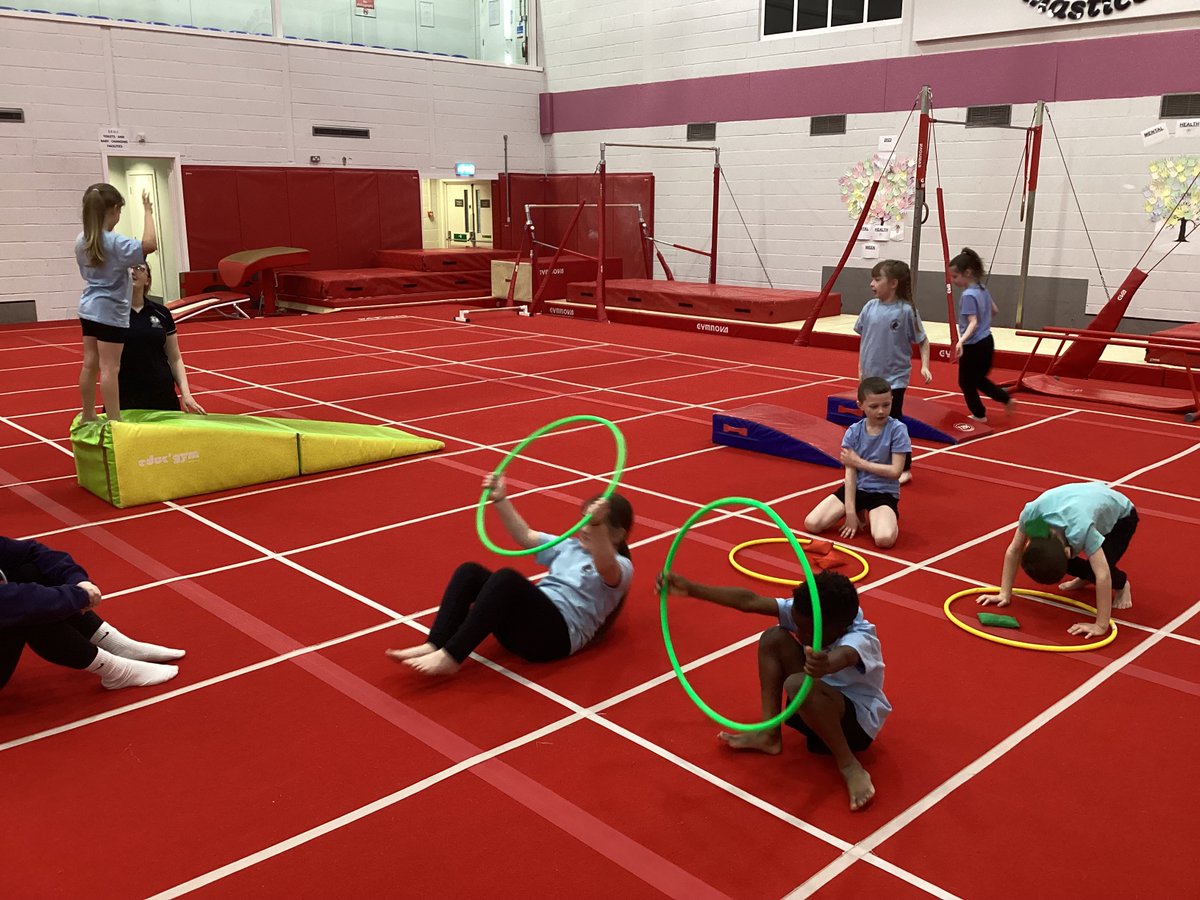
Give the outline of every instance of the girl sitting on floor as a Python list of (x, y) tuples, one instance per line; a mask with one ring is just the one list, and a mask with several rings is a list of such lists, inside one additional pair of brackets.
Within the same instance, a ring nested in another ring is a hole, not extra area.
[[(583, 508), (591, 520), (572, 538), (537, 554), (536, 560), (550, 570), (536, 586), (514, 569), (504, 568), (494, 572), (476, 563), (463, 563), (452, 575), (426, 643), (403, 650), (388, 650), (388, 655), (425, 674), (454, 674), (485, 637), (493, 633), (504, 648), (530, 662), (547, 662), (566, 658), (584, 648), (610, 624), (628, 592), (634, 572), (626, 542), (634, 518), (630, 503), (616, 492), (607, 499), (590, 499)], [(504, 478), (488, 475), (483, 484), (508, 533), (524, 549), (540, 546), (553, 536), (530, 529), (508, 500)]]

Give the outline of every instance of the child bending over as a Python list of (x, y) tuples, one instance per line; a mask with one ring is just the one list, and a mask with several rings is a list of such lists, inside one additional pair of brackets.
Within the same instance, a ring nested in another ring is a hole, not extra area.
[(841, 462), (846, 466), (844, 484), (818, 504), (805, 519), (805, 529), (813, 533), (822, 533), (844, 518), (840, 534), (848, 539), (867, 526), (860, 514), (870, 511), (869, 527), (874, 542), (878, 548), (892, 548), (898, 537), (898, 509), (901, 477), (906, 457), (911, 451), (911, 443), (906, 424), (891, 416), (893, 392), (886, 380), (877, 377), (863, 379), (858, 388), (858, 405), (865, 415), (848, 429), (842, 443)]
[[(426, 643), (403, 650), (388, 650), (388, 655), (427, 675), (452, 674), (488, 635), (493, 633), (504, 648), (530, 662), (549, 662), (567, 657), (584, 648), (610, 624), (629, 589), (633, 573), (626, 540), (634, 519), (630, 503), (616, 492), (607, 499), (592, 499), (583, 506), (591, 521), (572, 538), (537, 554), (537, 562), (550, 568), (548, 573), (536, 586), (514, 569), (504, 568), (494, 572), (476, 563), (462, 563), (452, 576)], [(507, 499), (505, 480), (488, 475), (483, 482), (507, 532), (523, 548), (537, 547), (553, 537), (530, 528)]]
[[(784, 708), (783, 697), (794, 698), (807, 674), (816, 679), (806, 699), (786, 724), (804, 734), (810, 754), (831, 754), (848, 789), (851, 812), (864, 809), (876, 794), (870, 775), (854, 755), (870, 747), (892, 709), (883, 691), (884, 665), (875, 627), (862, 616), (855, 586), (841, 573), (819, 572), (814, 575), (822, 618), (825, 649), (818, 652), (811, 647), (813, 633), (812, 606), (807, 583), (796, 588), (792, 597), (772, 599), (745, 589), (702, 585), (672, 572), (668, 587), (672, 594), (692, 597), (747, 612), (777, 617), (779, 624), (763, 632), (757, 648), (763, 720), (774, 717)], [(717, 736), (733, 749), (779, 754), (783, 747), (780, 727), (764, 731), (721, 733)]]
[(1048, 490), (1024, 507), (1011, 543), (1005, 553), (999, 595), (983, 595), (976, 601), (983, 605), (1009, 606), (1018, 563), (1034, 582), (1051, 585), (1068, 573), (1074, 577), (1060, 585), (1061, 590), (1072, 591), (1094, 583), (1097, 615), (1094, 623), (1077, 622), (1067, 629), (1072, 635), (1098, 638), (1109, 631), (1112, 609), (1126, 609), (1133, 605), (1128, 575), (1116, 566), (1126, 551), (1138, 524), (1138, 514), (1132, 502), (1122, 494), (1098, 482), (1064, 485)]

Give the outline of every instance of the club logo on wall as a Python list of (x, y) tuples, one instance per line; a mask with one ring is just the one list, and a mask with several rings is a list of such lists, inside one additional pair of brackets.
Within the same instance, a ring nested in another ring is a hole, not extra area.
[(1025, 5), (1052, 18), (1071, 21), (1111, 16), (1128, 10), (1148, 0), (1022, 0)]

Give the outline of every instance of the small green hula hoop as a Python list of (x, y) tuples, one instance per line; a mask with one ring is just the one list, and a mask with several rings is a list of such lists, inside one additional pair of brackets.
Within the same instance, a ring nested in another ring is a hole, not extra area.
[(774, 510), (762, 502), (750, 498), (730, 497), (713, 501), (695, 512), (685, 523), (672, 542), (666, 557), (663, 573), (663, 584), (660, 593), (661, 623), (665, 645), (674, 672), (689, 697), (709, 718), (726, 727), (741, 731), (764, 731), (778, 726), (796, 713), (810, 692), (814, 678), (807, 674), (800, 689), (792, 700), (778, 715), (758, 723), (743, 723), (732, 720), (715, 711), (700, 698), (691, 685), (681, 667), (674, 649), (669, 630), (668, 615), (669, 575), (678, 549), (685, 535), (698, 520), (714, 509), (732, 505), (744, 505), (753, 507), (767, 514), (787, 538), (799, 561), (810, 589), (813, 618), (813, 648), (820, 650), (822, 638), (822, 623), (819, 597), (805, 553), (792, 531)]
[[(617, 487), (625, 465), (626, 455), (626, 444), (623, 434), (613, 421), (591, 415), (575, 415), (562, 418), (540, 428), (520, 442), (501, 462), (494, 472), (494, 476), (501, 475), (514, 458), (527, 446), (543, 435), (565, 425), (580, 422), (589, 422), (603, 425), (611, 431), (616, 447), (616, 460), (612, 477), (599, 499), (608, 499)], [(512, 550), (501, 547), (492, 542), (486, 532), (485, 511), (490, 491), (483, 489), (476, 511), (476, 525), (478, 534), (485, 547), (499, 555), (513, 557), (532, 555), (555, 546), (571, 537), (586, 525), (589, 518), (586, 514), (572, 527), (562, 534), (538, 546), (526, 549)]]

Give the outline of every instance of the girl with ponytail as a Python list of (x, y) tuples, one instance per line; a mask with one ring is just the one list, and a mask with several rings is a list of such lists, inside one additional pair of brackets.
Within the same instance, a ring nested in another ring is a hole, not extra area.
[(120, 219), (125, 199), (111, 184), (92, 184), (84, 193), (82, 205), (82, 230), (75, 242), (75, 256), (85, 286), (80, 298), (79, 315), (83, 337), (83, 363), (80, 379), (83, 422), (96, 421), (95, 387), (98, 373), (105, 411), (110, 421), (120, 421), (118, 373), (123, 346), (128, 329), (132, 288), (130, 267), (145, 264), (146, 256), (157, 249), (152, 205), (148, 193), (143, 192), (144, 228), (141, 240), (115, 234), (113, 230)]

